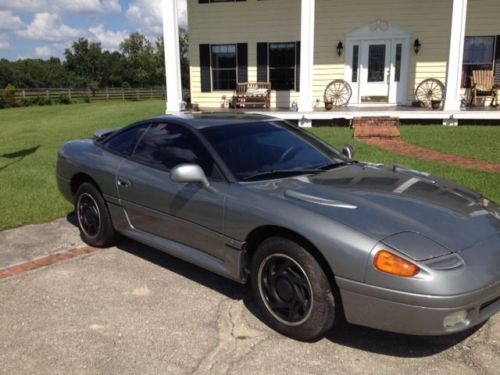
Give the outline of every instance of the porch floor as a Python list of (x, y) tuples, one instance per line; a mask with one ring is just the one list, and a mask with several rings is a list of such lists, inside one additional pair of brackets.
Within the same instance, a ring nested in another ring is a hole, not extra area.
[(322, 107), (310, 112), (295, 112), (287, 108), (282, 108), (262, 109), (258, 108), (238, 109), (221, 109), (205, 108), (201, 111), (214, 112), (243, 112), (270, 115), (289, 120), (299, 120), (303, 119), (312, 120), (322, 120), (345, 119), (349, 120), (355, 117), (395, 117), (405, 120), (435, 120), (439, 121), (448, 120), (472, 120), (470, 121), (485, 120), (489, 121), (496, 120), (500, 120), (500, 106), (495, 108), (488, 106), (467, 107), (460, 110), (454, 111), (435, 110), (424, 108), (405, 106), (398, 106), (383, 105), (379, 106), (350, 106), (327, 111)]

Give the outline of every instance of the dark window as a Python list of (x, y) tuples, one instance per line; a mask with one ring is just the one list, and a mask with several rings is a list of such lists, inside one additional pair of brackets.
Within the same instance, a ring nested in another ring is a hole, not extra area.
[(269, 43), (269, 71), (271, 86), (272, 90), (295, 90), (295, 82), (296, 52), (295, 43)]
[(386, 58), (386, 47), (385, 43), (380, 45), (369, 45), (368, 70), (368, 82), (384, 82), (384, 74), (385, 70)]
[(200, 165), (208, 177), (220, 178), (217, 168), (211, 156), (199, 139), (189, 130), (179, 125), (164, 123), (158, 123), (152, 125), (141, 139), (136, 147), (133, 156), (134, 160), (157, 169), (168, 170), (180, 164), (187, 163), (192, 163)]
[(400, 82), (401, 74), (402, 53), (402, 44), (398, 43), (396, 46), (395, 66), (395, 82)]
[(281, 170), (289, 170), (317, 168), (341, 159), (339, 153), (325, 145), (307, 133), (281, 122), (259, 122), (254, 124), (236, 124), (229, 126), (210, 127), (202, 130), (203, 134), (211, 144), (231, 171), (239, 180), (260, 173)]
[(213, 87), (214, 90), (232, 90), (236, 89), (237, 73), (236, 45), (233, 44), (229, 45), (211, 45), (212, 63)]
[(143, 125), (135, 126), (118, 133), (107, 140), (104, 144), (105, 148), (111, 151), (127, 157), (131, 156), (135, 146), (137, 142), (143, 134), (149, 124), (145, 124)]
[(353, 48), (352, 67), (352, 80), (351, 80), (353, 83), (358, 82), (358, 78), (359, 60), (359, 45), (354, 45)]
[(494, 53), (495, 45), (495, 36), (483, 36), (481, 37), (465, 37), (464, 52), (462, 75), (462, 81), (461, 83), (462, 87), (469, 88), (471, 87), (471, 79), (473, 70), (493, 70)]

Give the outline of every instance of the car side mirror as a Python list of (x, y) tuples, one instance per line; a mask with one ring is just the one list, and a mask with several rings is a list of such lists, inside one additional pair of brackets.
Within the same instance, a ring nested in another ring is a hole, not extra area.
[(198, 183), (204, 188), (208, 189), (211, 186), (204, 172), (200, 166), (196, 164), (182, 164), (172, 168), (170, 174), (171, 180), (178, 183)]
[(346, 144), (343, 149), (342, 152), (343, 155), (349, 160), (353, 160), (355, 154), (355, 150), (353, 146), (349, 144)]

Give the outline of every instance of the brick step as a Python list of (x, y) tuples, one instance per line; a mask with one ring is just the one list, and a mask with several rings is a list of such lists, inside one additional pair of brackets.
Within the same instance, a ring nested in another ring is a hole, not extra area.
[(396, 117), (356, 117), (353, 119), (354, 137), (363, 139), (366, 138), (382, 138), (389, 139), (400, 138), (400, 120)]

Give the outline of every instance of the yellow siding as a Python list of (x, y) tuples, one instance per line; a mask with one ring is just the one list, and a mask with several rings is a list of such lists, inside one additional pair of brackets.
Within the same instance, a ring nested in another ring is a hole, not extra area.
[(500, 0), (468, 0), (468, 15), (466, 33), (467, 36), (481, 36), (500, 35)]
[(444, 81), (446, 77), (446, 63), (448, 52), (450, 22), (451, 16), (451, 0), (391, 0), (377, 1), (355, 0), (317, 0), (314, 83), (313, 96), (322, 100), (325, 87), (333, 79), (344, 79), (345, 54), (339, 58), (336, 52), (336, 45), (340, 39), (344, 44), (348, 33), (356, 29), (370, 24), (379, 19), (406, 30), (411, 34), (411, 44), (416, 37), (422, 42), (422, 48), (419, 54), (415, 55), (412, 48), (410, 52), (408, 90), (408, 100), (412, 99), (414, 90), (421, 81), (427, 78), (436, 78)]
[[(420, 52), (417, 56), (411, 47), (409, 63), (408, 98), (411, 102), (416, 86), (426, 78), (436, 78), (445, 82), (448, 51), (452, 0), (316, 0), (315, 65), (314, 69), (313, 98), (323, 100), (323, 92), (327, 84), (334, 79), (344, 78), (345, 55), (338, 57), (335, 49), (339, 39), (345, 44), (346, 37), (352, 31), (380, 19), (409, 32), (411, 43), (418, 37), (423, 46)], [(283, 42), (300, 40), (300, 0), (271, 0), (267, 1), (249, 0), (245, 2), (204, 4), (198, 4), (198, 0), (188, 0), (189, 30), (190, 34), (191, 82), (192, 101), (203, 107), (219, 107), (222, 102), (222, 96), (232, 97), (232, 91), (224, 92), (200, 93), (199, 44), (248, 43), (249, 81), (256, 81), (256, 43), (261, 42)], [(469, 0), (467, 35), (500, 35), (500, 0)], [(287, 93), (279, 92), (277, 97), (274, 91), (272, 97), (272, 106), (288, 107), (291, 101), (298, 101), (298, 93), (294, 91)]]
[[(220, 107), (223, 95), (229, 98), (233, 95), (232, 91), (218, 91), (210, 93), (201, 93), (200, 83), (199, 50), (199, 44), (248, 43), (248, 81), (255, 81), (257, 76), (256, 61), (256, 46), (258, 42), (287, 42), (300, 40), (300, 0), (279, 0), (265, 1), (249, 0), (245, 2), (227, 3), (198, 4), (198, 0), (188, 0), (188, 13), (190, 38), (191, 78), (191, 87), (192, 101), (203, 107)], [(284, 102), (288, 106), (290, 101), (298, 101), (298, 92), (292, 92), (286, 94), (279, 92), (277, 99), (275, 91), (272, 95), (272, 106), (283, 106)]]

